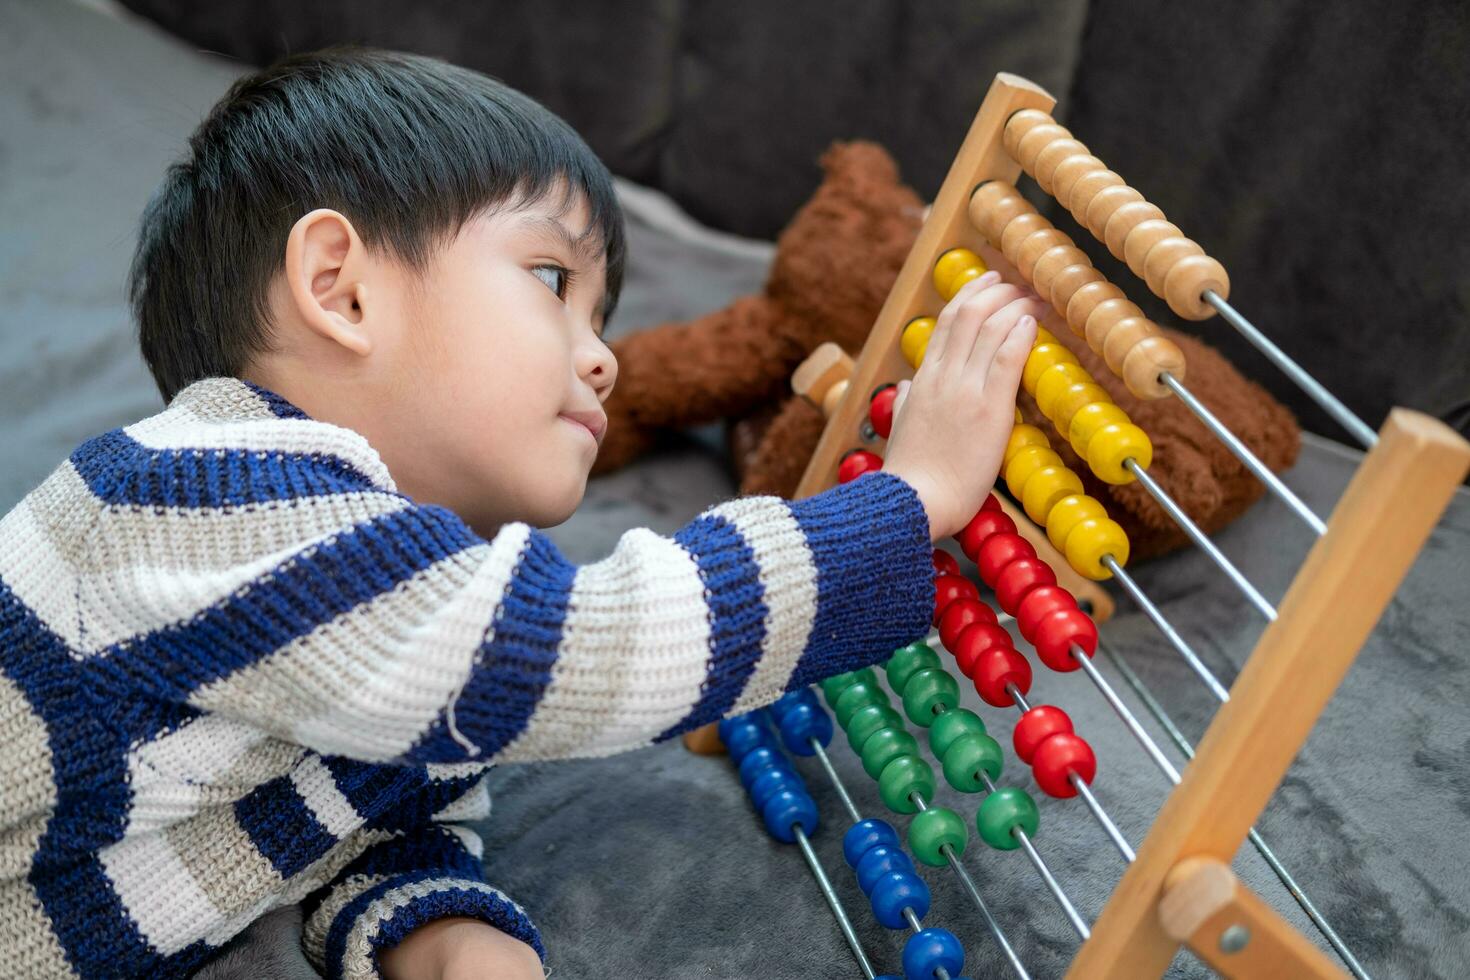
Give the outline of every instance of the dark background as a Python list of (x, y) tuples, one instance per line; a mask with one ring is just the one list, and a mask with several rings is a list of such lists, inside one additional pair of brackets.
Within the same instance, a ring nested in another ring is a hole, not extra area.
[[(261, 65), (285, 53), (349, 40), (438, 55), (503, 78), (567, 117), (619, 175), (665, 191), (702, 222), (745, 235), (772, 238), (818, 183), (817, 155), (834, 139), (878, 140), (899, 159), (906, 179), (927, 196), (935, 193), (993, 75), (1005, 69), (1038, 81), (1059, 98), (1058, 119), (1230, 270), (1234, 304), (1375, 427), (1394, 403), (1423, 409), (1470, 433), (1470, 189), (1463, 176), (1470, 138), (1470, 5), (1450, 0), (1402, 4), (1252, 0), (1211, 4), (1147, 0), (808, 3), (772, 0), (727, 4), (687, 0), (420, 2), (341, 0), (193, 3), (183, 0), (123, 0), (125, 5), (203, 48)], [(1347, 441), (1346, 435), (1219, 319), (1185, 326), (1213, 343), (1296, 411), (1308, 429)], [(1126, 272), (1099, 246), (1093, 256), (1110, 276), (1126, 282)], [(1173, 323), (1160, 302), (1148, 312)]]

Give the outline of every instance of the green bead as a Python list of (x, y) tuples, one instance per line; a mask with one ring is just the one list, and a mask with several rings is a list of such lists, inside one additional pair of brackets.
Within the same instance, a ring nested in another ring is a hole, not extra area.
[(1003, 754), (1000, 746), (995, 739), (986, 734), (966, 733), (954, 739), (947, 748), (942, 757), (942, 766), (946, 781), (956, 790), (967, 793), (979, 792), (985, 788), (984, 780), (979, 775), (983, 770), (993, 781), (999, 778), (1003, 765)]
[(941, 668), (935, 667), (920, 670), (910, 675), (904, 688), (903, 697), (904, 710), (911, 721), (923, 727), (931, 726), (939, 713), (958, 704), (959, 685), (953, 676)]
[(890, 760), (879, 776), (880, 797), (891, 811), (907, 814), (916, 812), (918, 808), (910, 798), (911, 794), (916, 793), (926, 802), (932, 799), (935, 785), (932, 769), (923, 759), (916, 755), (901, 755)]
[(839, 725), (845, 729), (849, 721), (860, 709), (869, 705), (889, 705), (888, 695), (877, 684), (875, 678), (873, 683), (859, 681), (847, 687), (838, 698), (832, 708)]
[(899, 756), (916, 754), (918, 750), (918, 744), (915, 738), (902, 728), (885, 728), (873, 733), (865, 742), (860, 753), (864, 769), (871, 778), (877, 779), (888, 762)]
[(957, 738), (965, 734), (986, 734), (985, 724), (974, 712), (964, 708), (952, 708), (936, 717), (929, 730), (928, 742), (936, 758), (942, 759), (949, 745)]
[(853, 714), (845, 728), (851, 748), (860, 755), (866, 740), (877, 731), (888, 728), (903, 728), (903, 717), (889, 705), (869, 705), (860, 709)]
[(863, 668), (857, 671), (848, 672), (831, 676), (820, 682), (824, 695), (829, 707), (834, 706), (836, 701), (845, 690), (853, 684), (861, 681), (871, 683), (876, 683), (876, 676), (871, 668)]
[(977, 829), (982, 839), (994, 849), (1009, 850), (1019, 847), (1019, 841), (1012, 831), (1018, 826), (1029, 836), (1035, 836), (1039, 825), (1039, 813), (1036, 803), (1026, 792), (1014, 787), (1002, 787), (986, 797), (979, 808), (976, 818)]
[(927, 668), (937, 668), (942, 664), (938, 654), (924, 642), (915, 642), (896, 651), (886, 664), (886, 675), (891, 689), (900, 696), (904, 693), (907, 681), (914, 673)]
[(908, 844), (915, 857), (927, 865), (938, 867), (947, 864), (948, 860), (942, 851), (943, 845), (949, 845), (957, 857), (962, 854), (968, 839), (966, 822), (954, 811), (944, 807), (932, 807), (914, 816), (908, 831)]

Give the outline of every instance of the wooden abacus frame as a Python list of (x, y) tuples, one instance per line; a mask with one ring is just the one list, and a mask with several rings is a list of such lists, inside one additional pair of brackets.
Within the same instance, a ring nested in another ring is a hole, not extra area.
[[(1470, 445), (1437, 419), (1395, 408), (1349, 485), (1217, 714), (1072, 964), (1069, 976), (1131, 978), (1162, 975), (1182, 942), (1222, 974), (1250, 976), (1339, 976), (1336, 964), (1233, 876), (1231, 862), (1470, 466)], [(943, 303), (930, 274), (939, 255), (958, 246), (973, 250), (1009, 281), (1030, 284), (1050, 299), (1053, 269), (1036, 285), (993, 247), (973, 224), (972, 195), (988, 181), (1015, 183), (1023, 167), (1005, 148), (1006, 123), (1022, 109), (1050, 113), (1056, 100), (1026, 78), (997, 74), (857, 362), (843, 363), (828, 350), (805, 366), (799, 385), (828, 411), (828, 423), (796, 495), (809, 496), (834, 485), (841, 456), (860, 443), (871, 391), (913, 374), (900, 349), (900, 334), (913, 318), (936, 313)], [(1199, 300), (1203, 289), (1229, 293), (1223, 269), (1193, 248), (1179, 247), (1164, 272), (1188, 258), (1186, 272), (1168, 278), (1149, 269), (1149, 285), (1181, 315), (1198, 320), (1215, 313)], [(1183, 366), (1166, 351), (1149, 354), (1151, 369), (1182, 375)], [(1221, 936), (1230, 926), (1246, 926), (1249, 942), (1221, 944)], [(1042, 324), (1062, 336), (1067, 322), (1055, 313)], [(1141, 369), (1135, 358), (1128, 382), (1136, 389)], [(1166, 253), (1178, 245), (1177, 228)], [(1051, 561), (1060, 574), (1066, 561)]]

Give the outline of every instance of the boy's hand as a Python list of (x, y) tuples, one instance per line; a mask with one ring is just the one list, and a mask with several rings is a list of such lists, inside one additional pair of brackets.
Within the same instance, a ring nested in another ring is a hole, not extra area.
[(901, 383), (883, 469), (903, 479), (914, 488), (927, 512), (932, 540), (937, 541), (961, 530), (977, 511), (996, 480), (1013, 423), (1016, 394), (1025, 362), (1036, 335), (1037, 320), (1048, 307), (1032, 291), (1001, 282), (999, 274), (991, 271), (963, 287), (940, 313), (924, 358), (911, 383)]
[(385, 980), (476, 980), (493, 977), (497, 980), (544, 980), (545, 974), (539, 957), (530, 946), (477, 919), (452, 917), (433, 921), (414, 930), (396, 946), (382, 953), (380, 959), (381, 972)]

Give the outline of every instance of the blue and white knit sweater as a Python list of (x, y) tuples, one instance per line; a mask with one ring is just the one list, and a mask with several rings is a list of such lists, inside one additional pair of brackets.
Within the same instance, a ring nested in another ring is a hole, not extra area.
[(477, 916), (541, 949), (538, 934), (520, 906), (482, 879), (480, 838), (459, 823), (489, 814), (484, 774), (492, 762), (601, 755), (632, 749), (772, 700), (785, 690), (870, 663), (925, 632), (933, 598), (927, 523), (915, 493), (899, 480), (879, 473), (798, 503), (751, 496), (713, 508), (669, 538), (633, 529), (605, 560), (575, 568), (543, 534), (518, 523), (483, 541), (452, 513), (402, 497), (375, 451), (355, 432), (310, 419), (279, 397), (231, 378), (194, 383), (161, 414), (89, 441), (0, 522), (0, 973), (18, 976), (183, 976), (266, 910), (304, 900), (306, 953), (328, 976), (375, 977), (376, 952), (433, 917)]

